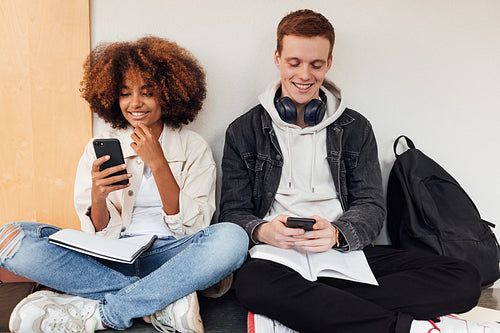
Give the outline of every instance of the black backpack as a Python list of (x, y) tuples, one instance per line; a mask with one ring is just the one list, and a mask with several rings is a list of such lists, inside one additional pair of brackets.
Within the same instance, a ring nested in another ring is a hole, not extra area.
[[(401, 135), (394, 142), (394, 151), (396, 159), (390, 172), (387, 191), (387, 227), (392, 244), (395, 248), (420, 251), (458, 258), (467, 261), (476, 266), (481, 275), (481, 283), (484, 288), (491, 285), (500, 277), (499, 266), (499, 250), (498, 243), (494, 234), (490, 228), (496, 225), (481, 219), (479, 212), (473, 202), (457, 181), (438, 164), (417, 149), (408, 137)], [(409, 149), (400, 155), (396, 154), (396, 148), (401, 138), (405, 138)]]

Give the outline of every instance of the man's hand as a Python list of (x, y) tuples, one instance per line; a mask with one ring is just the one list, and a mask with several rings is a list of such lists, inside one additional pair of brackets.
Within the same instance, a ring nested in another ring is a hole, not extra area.
[(287, 249), (292, 247), (296, 245), (296, 237), (300, 237), (304, 235), (305, 231), (299, 228), (289, 228), (285, 226), (287, 215), (279, 215), (271, 221), (265, 223), (259, 226), (254, 232), (253, 238), (257, 241), (261, 242), (281, 248)]
[(304, 234), (298, 237), (296, 235), (294, 245), (298, 246), (308, 251), (313, 252), (323, 252), (330, 249), (337, 244), (337, 230), (330, 222), (325, 219), (316, 215), (310, 217), (316, 220), (316, 222), (313, 226), (314, 230), (305, 232)]

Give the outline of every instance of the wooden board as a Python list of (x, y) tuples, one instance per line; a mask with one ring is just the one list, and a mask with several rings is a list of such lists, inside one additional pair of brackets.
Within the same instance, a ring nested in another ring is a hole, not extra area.
[(0, 226), (12, 221), (24, 220), (43, 222), (65, 227), (80, 228), (73, 204), (73, 187), (77, 164), (85, 145), (92, 136), (92, 118), (86, 102), (80, 97), (79, 84), (82, 74), (82, 64), (90, 50), (89, 9), (89, 0), (62, 1), (58, 0), (3, 0), (0, 9), (0, 51), (0, 97), (2, 118), (0, 122), (0, 155), (2, 159), (0, 166)]

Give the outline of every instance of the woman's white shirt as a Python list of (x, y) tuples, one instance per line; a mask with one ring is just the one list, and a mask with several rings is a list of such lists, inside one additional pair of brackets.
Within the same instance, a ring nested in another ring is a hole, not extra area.
[(134, 236), (135, 235), (152, 234), (163, 237), (168, 236), (172, 236), (172, 234), (163, 221), (163, 213), (161, 197), (151, 170), (145, 163), (141, 182), (132, 213), (131, 222), (129, 227), (122, 235)]

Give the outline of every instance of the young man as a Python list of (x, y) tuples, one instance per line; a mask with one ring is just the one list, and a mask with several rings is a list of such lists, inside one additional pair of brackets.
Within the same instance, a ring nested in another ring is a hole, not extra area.
[[(234, 121), (227, 130), (222, 165), (223, 174), (220, 221), (234, 221), (246, 230), (253, 244), (264, 243), (285, 249), (297, 246), (309, 251), (320, 252), (333, 248), (342, 251), (363, 250), (380, 286), (376, 286), (323, 277), (314, 282), (309, 281), (293, 270), (272, 261), (251, 258), (244, 264), (235, 279), (236, 296), (250, 311), (276, 320), (290, 328), (303, 332), (426, 332), (450, 321), (448, 316), (435, 325), (438, 316), (464, 312), (475, 306), (480, 294), (479, 273), (469, 264), (455, 259), (404, 252), (370, 245), (379, 234), (385, 215), (381, 176), (375, 139), (370, 123), (362, 115), (346, 107), (339, 88), (324, 79), (332, 64), (332, 51), (334, 43), (334, 30), (329, 21), (321, 14), (308, 10), (299, 10), (284, 17), (278, 26), (277, 48), (273, 59), (281, 74), (281, 81), (271, 84), (259, 98), (260, 104)], [(313, 231), (285, 227), (287, 216), (312, 217), (316, 220)]]

